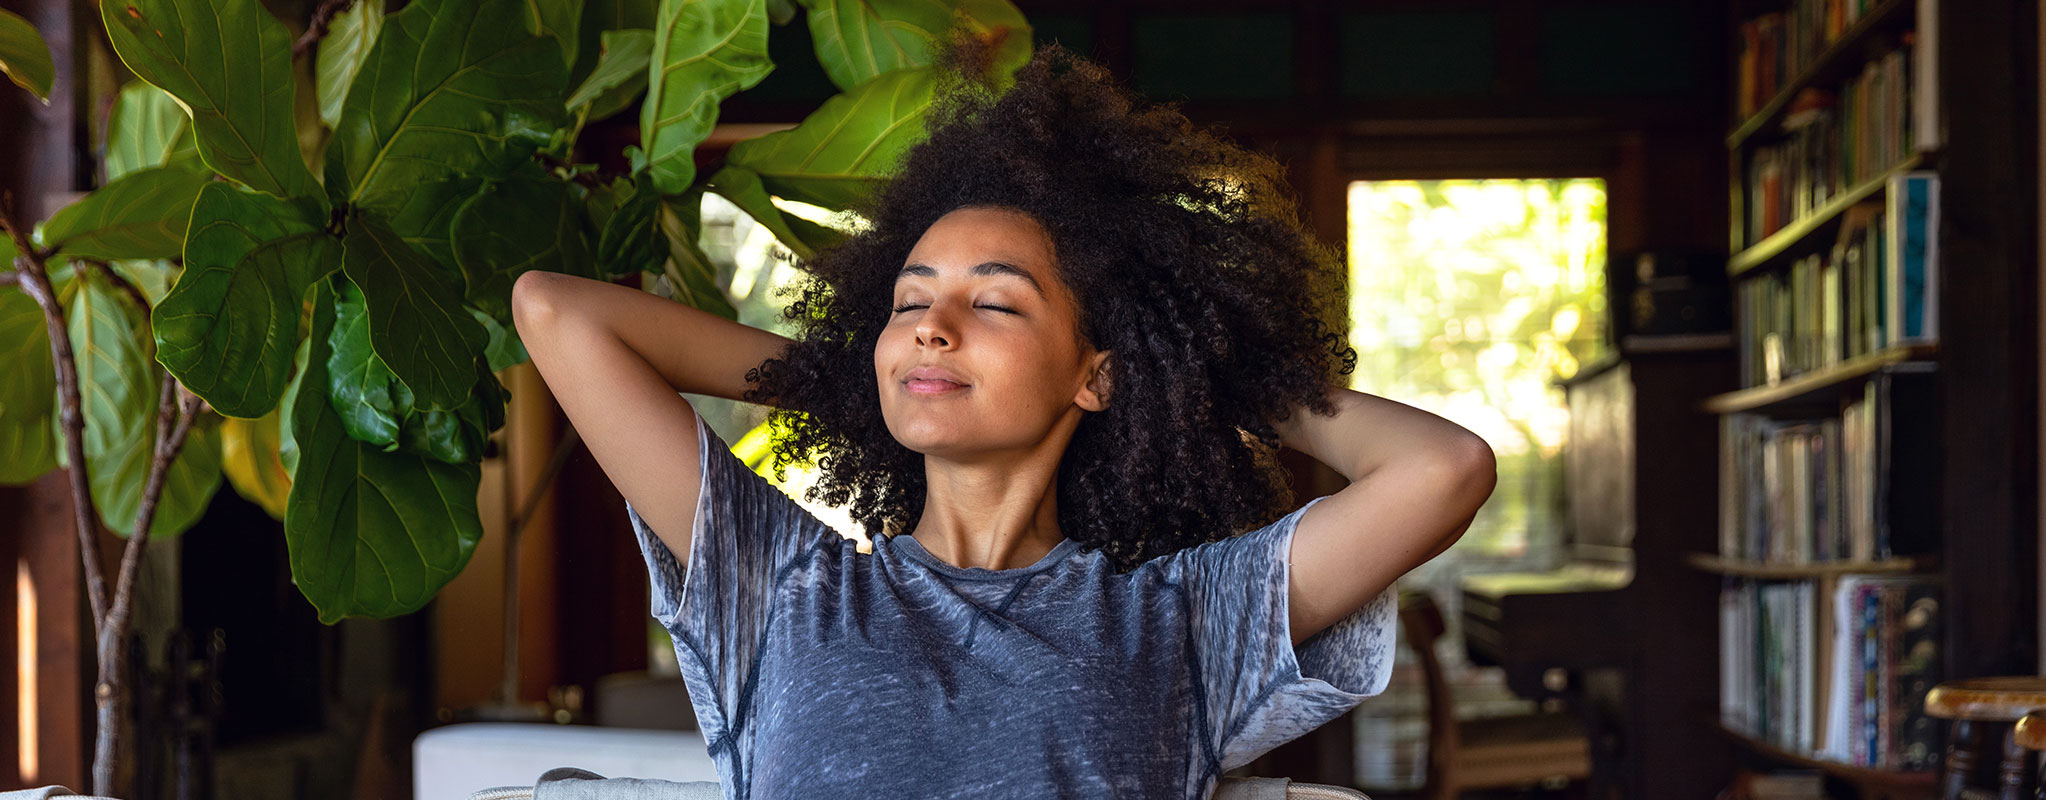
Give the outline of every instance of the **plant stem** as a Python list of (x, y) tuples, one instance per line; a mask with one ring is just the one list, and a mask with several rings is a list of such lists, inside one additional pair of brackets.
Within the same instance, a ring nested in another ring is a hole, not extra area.
[[(110, 604), (97, 543), (100, 527), (91, 495), (83, 442), (83, 417), (76, 363), (62, 310), (48, 276), (47, 263), (53, 253), (33, 246), (16, 214), (11, 193), (0, 193), (0, 229), (10, 236), (18, 253), (8, 282), (32, 297), (43, 310), (58, 375), (62, 420), (82, 566), (86, 576), (96, 641), (97, 680), (94, 689), (96, 732), (91, 778), (94, 795), (116, 796), (115, 769), (126, 702), (127, 633), (132, 612), (134, 586), (169, 467), (182, 448), (195, 418), (206, 407), (199, 397), (183, 389), (167, 371), (161, 374), (154, 453), (136, 523), (137, 527), (124, 547)], [(102, 262), (84, 260), (85, 265), (101, 273), (128, 294), (147, 312), (150, 306), (139, 289)]]
[(123, 551), (113, 601), (97, 641), (98, 682), (95, 688), (95, 702), (99, 724), (93, 765), (94, 793), (111, 795), (118, 726), (129, 695), (126, 689), (126, 636), (131, 615), (133, 588), (168, 470), (183, 445), (199, 409), (199, 397), (184, 391), (166, 370), (161, 378), (154, 453), (134, 531), (130, 536)]
[(11, 237), (15, 246), (18, 287), (36, 301), (43, 311), (57, 372), (60, 407), (59, 411), (67, 455), (72, 467), (69, 471), (79, 547), (96, 634), (100, 632), (107, 605), (105, 581), (95, 547), (98, 515), (92, 501), (84, 464), (82, 407), (75, 359), (62, 312), (45, 267), (48, 253), (33, 246), (15, 211), (11, 193), (0, 193), (0, 225)]
[(305, 54), (317, 42), (325, 36), (334, 17), (347, 10), (352, 4), (354, 0), (321, 0), (314, 13), (305, 32), (293, 43), (291, 56), (295, 59)]

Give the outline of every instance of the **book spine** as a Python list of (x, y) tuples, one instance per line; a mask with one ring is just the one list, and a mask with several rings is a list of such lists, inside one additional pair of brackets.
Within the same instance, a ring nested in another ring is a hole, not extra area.
[(1933, 310), (1936, 301), (1930, 281), (1934, 273), (1938, 176), (1933, 172), (1915, 171), (1892, 176), (1886, 187), (1886, 226), (1889, 240), (1887, 250), (1893, 260), (1888, 266), (1886, 278), (1891, 297), (1896, 299), (1889, 309), (1889, 327), (1895, 344), (1935, 342), (1937, 338)]
[(1879, 695), (1878, 689), (1880, 654), (1879, 650), (1880, 604), (1875, 586), (1866, 586), (1861, 590), (1857, 605), (1861, 610), (1861, 683), (1858, 706), (1860, 710), (1857, 730), (1861, 732), (1858, 741), (1855, 764), (1863, 766), (1873, 766), (1875, 754), (1880, 752), (1877, 740)]

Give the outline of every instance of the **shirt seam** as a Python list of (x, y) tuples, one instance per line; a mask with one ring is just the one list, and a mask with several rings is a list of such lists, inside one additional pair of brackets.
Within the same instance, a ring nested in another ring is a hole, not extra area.
[[(927, 569), (954, 579), (981, 581), (1017, 580), (1049, 570), (1071, 557), (1070, 549), (1078, 549), (1076, 540), (1066, 539), (1053, 548), (1067, 547), (1068, 551), (1053, 559), (1050, 553), (1037, 564), (998, 571), (981, 568), (962, 568), (942, 561), (922, 548), (920, 542), (905, 548), (905, 557), (924, 565)], [(981, 570), (991, 574), (974, 574), (971, 570)], [(903, 537), (909, 534), (896, 534)]]

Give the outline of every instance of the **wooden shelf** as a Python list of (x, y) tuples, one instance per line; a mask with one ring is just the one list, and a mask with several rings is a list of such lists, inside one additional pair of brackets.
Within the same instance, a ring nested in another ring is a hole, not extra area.
[(1722, 414), (1777, 409), (1787, 410), (1837, 398), (1840, 391), (1858, 379), (1883, 369), (1932, 369), (1938, 345), (1907, 345), (1892, 347), (1854, 357), (1836, 364), (1803, 373), (1770, 385), (1753, 387), (1708, 397), (1700, 405), (1707, 413)]
[(1883, 33), (1911, 26), (1915, 21), (1913, 0), (1887, 0), (1873, 7), (1834, 43), (1817, 56), (1805, 72), (1793, 78), (1754, 114), (1746, 119), (1728, 135), (1726, 142), (1729, 150), (1738, 150), (1749, 138), (1776, 125), (1781, 119), (1790, 103), (1800, 92), (1813, 87), (1838, 83), (1855, 74), (1868, 59), (1867, 49), (1875, 37)]
[(1839, 561), (1796, 564), (1728, 558), (1713, 554), (1690, 553), (1685, 556), (1686, 563), (1703, 571), (1723, 575), (1762, 578), (1796, 579), (1851, 574), (1901, 574), (1929, 572), (1934, 562), (1930, 557), (1899, 557), (1878, 561)]
[(1874, 177), (1829, 200), (1826, 204), (1769, 235), (1759, 242), (1733, 255), (1728, 259), (1727, 268), (1730, 276), (1737, 276), (1770, 263), (1787, 253), (1813, 252), (1830, 246), (1830, 241), (1819, 247), (1795, 248), (1818, 234), (1832, 232), (1841, 214), (1849, 208), (1883, 193), (1891, 177), (1918, 168), (1924, 160), (1924, 154), (1913, 153)]
[(1721, 721), (1714, 719), (1711, 726), (1743, 749), (1767, 760), (1795, 767), (1820, 770), (1860, 787), (1874, 786), (1914, 793), (1923, 789), (1923, 797), (1932, 798), (1936, 773), (1928, 770), (1910, 771), (1853, 765), (1792, 751), (1750, 737), (1729, 728)]

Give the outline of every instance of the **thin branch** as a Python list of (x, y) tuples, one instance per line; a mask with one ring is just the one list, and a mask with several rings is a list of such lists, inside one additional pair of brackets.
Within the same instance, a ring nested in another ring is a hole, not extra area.
[(9, 271), (5, 272), (0, 272), (0, 286), (14, 286), (19, 284), (19, 273), (14, 271)]
[(292, 52), (294, 59), (304, 55), (312, 46), (326, 35), (334, 17), (346, 11), (352, 4), (354, 0), (321, 0), (315, 11), (306, 31), (293, 43)]
[(0, 192), (0, 224), (15, 244), (19, 285), (43, 310), (57, 374), (60, 404), (59, 413), (70, 467), (68, 473), (72, 490), (76, 532), (96, 633), (103, 633), (105, 616), (108, 605), (107, 588), (96, 544), (99, 532), (98, 515), (90, 493), (83, 443), (83, 415), (76, 361), (62, 311), (48, 277), (46, 266), (47, 252), (33, 247), (15, 209), (11, 192)]
[(113, 784), (113, 754), (117, 745), (112, 735), (128, 695), (124, 688), (128, 678), (122, 649), (129, 627), (135, 582), (169, 469), (183, 445), (199, 409), (199, 397), (183, 391), (172, 375), (164, 371), (161, 380), (154, 452), (134, 530), (122, 553), (113, 601), (96, 643), (99, 669), (95, 694), (101, 723), (93, 768), (95, 791), (108, 792)]

